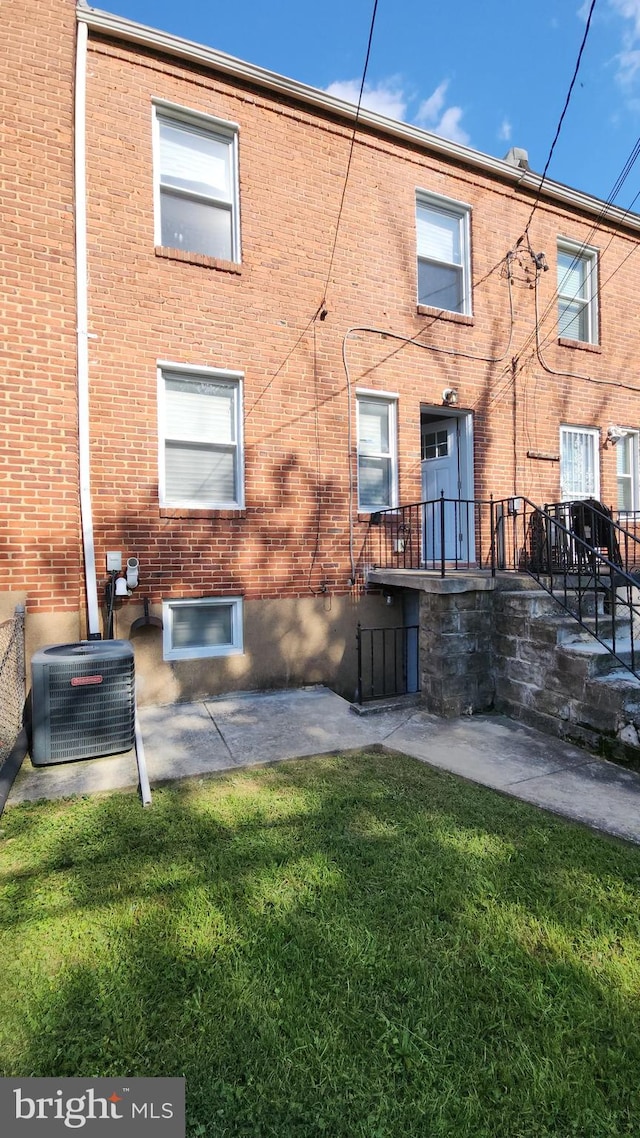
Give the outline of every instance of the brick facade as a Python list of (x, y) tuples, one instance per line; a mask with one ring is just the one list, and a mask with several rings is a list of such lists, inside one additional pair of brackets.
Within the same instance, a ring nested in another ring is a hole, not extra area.
[[(162, 599), (242, 595), (259, 625), (259, 604), (289, 603), (263, 634), (283, 639), (294, 627), (303, 642), (309, 614), (325, 628), (310, 671), (277, 661), (264, 672), (258, 644), (243, 667), (219, 660), (172, 670), (184, 675), (173, 695), (313, 677), (330, 683), (342, 666), (360, 606), (377, 620), (390, 620), (365, 593), (367, 515), (357, 515), (355, 393), (358, 388), (397, 394), (399, 501), (421, 499), (421, 409), (436, 415), (446, 386), (458, 390), (457, 412), (473, 414), (475, 496), (522, 494), (540, 503), (559, 498), (559, 428), (561, 424), (600, 429), (601, 499), (616, 504), (616, 451), (605, 440), (610, 422), (640, 429), (640, 400), (633, 375), (640, 339), (634, 308), (637, 228), (610, 224), (572, 197), (564, 203), (501, 172), (429, 146), (429, 137), (359, 125), (341, 211), (353, 125), (337, 111), (259, 82), (259, 75), (223, 70), (197, 56), (142, 46), (90, 25), (87, 79), (87, 167), (92, 491), (99, 590), (109, 549), (140, 557), (140, 589), (119, 611), (118, 635), (125, 635), (144, 595), (158, 613)], [(60, 0), (9, 12), (15, 67), (7, 76), (17, 116), (16, 163), (7, 173), (16, 238), (3, 267), (14, 369), (1, 397), (12, 440), (3, 449), (8, 587), (27, 592), (28, 612), (74, 610), (84, 631), (77, 481), (72, 153), (73, 7)], [(152, 108), (155, 99), (238, 125), (242, 258), (237, 265), (157, 247), (154, 235)], [(162, 509), (158, 497), (158, 361), (243, 373), (245, 506), (237, 511)], [(416, 192), (419, 188), (471, 206), (472, 317), (416, 306)], [(556, 249), (559, 236), (599, 249), (599, 346), (559, 342), (556, 325)], [(544, 251), (551, 271), (536, 273), (524, 233), (535, 205), (527, 236), (533, 252)], [(354, 582), (349, 538), (350, 485)], [(542, 350), (536, 346), (536, 301)]]
[(73, 227), (73, 86), (75, 15), (72, 2), (25, 0), (25, 4), (4, 6), (0, 77), (4, 122), (0, 159), (3, 221), (0, 244), (1, 309), (5, 347), (0, 409), (4, 430), (0, 458), (0, 507), (3, 519), (1, 547), (2, 590), (28, 596), (29, 612), (79, 611), (82, 600), (82, 554), (80, 545), (77, 442), (74, 236)]

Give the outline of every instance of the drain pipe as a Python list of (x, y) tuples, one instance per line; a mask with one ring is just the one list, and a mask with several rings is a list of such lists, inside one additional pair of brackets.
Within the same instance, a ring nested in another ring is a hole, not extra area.
[(139, 783), (139, 787), (142, 803), (145, 807), (151, 805), (152, 799), (146, 763), (142, 733), (136, 706), (135, 713), (135, 742), (136, 760), (138, 769)]
[(79, 490), (86, 591), (88, 640), (101, 639), (97, 588), (90, 476), (88, 311), (87, 226), (86, 175), (86, 70), (88, 29), (85, 22), (77, 22), (74, 122), (75, 256), (76, 282), (77, 356), (78, 428), (79, 452)]

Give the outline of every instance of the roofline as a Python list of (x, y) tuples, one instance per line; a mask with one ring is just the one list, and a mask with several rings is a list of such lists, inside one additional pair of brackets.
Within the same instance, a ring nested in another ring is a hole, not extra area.
[(86, 23), (91, 30), (206, 67), (234, 78), (259, 86), (328, 114), (371, 128), (390, 137), (419, 146), (428, 151), (494, 176), (535, 194), (542, 188), (541, 198), (564, 205), (634, 231), (640, 232), (640, 216), (568, 186), (543, 178), (539, 174), (513, 166), (506, 162), (416, 127), (368, 110), (329, 95), (325, 92), (234, 57), (214, 49), (86, 5), (80, 0), (76, 12), (78, 21)]

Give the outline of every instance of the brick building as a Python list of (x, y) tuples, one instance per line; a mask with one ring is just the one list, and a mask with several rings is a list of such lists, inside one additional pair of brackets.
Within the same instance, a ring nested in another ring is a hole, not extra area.
[[(28, 648), (109, 632), (108, 554), (139, 559), (138, 586), (112, 599), (114, 634), (134, 641), (142, 701), (166, 701), (232, 689), (322, 681), (349, 695), (355, 690), (355, 625), (391, 623), (399, 618), (368, 583), (368, 538), (371, 512), (444, 494), (465, 499), (522, 495), (538, 503), (591, 495), (619, 509), (638, 509), (640, 402), (635, 373), (640, 337), (634, 302), (640, 218), (531, 173), (521, 151), (501, 161), (372, 113), (305, 86), (208, 49), (65, 0), (27, 0), (5, 12), (5, 103), (10, 113), (2, 155), (3, 203), (2, 288), (8, 347), (2, 391), (2, 610), (26, 600)], [(155, 622), (130, 631), (146, 603)]]

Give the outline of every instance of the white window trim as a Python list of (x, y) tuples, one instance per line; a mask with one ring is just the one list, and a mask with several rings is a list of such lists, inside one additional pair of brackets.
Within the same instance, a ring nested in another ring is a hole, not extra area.
[(372, 390), (357, 388), (356, 393), (356, 419), (357, 445), (356, 449), (358, 512), (365, 513), (378, 512), (372, 511), (366, 506), (361, 505), (360, 494), (360, 426), (359, 403), (360, 399), (376, 402), (385, 403), (389, 409), (389, 431), (390, 449), (389, 454), (369, 454), (364, 457), (373, 458), (391, 458), (391, 500), (387, 507), (378, 507), (378, 509), (396, 509), (398, 505), (398, 407), (398, 395)]
[[(158, 462), (159, 504), (161, 508), (179, 508), (199, 510), (206, 509), (244, 509), (245, 502), (244, 489), (245, 475), (244, 464), (243, 411), (243, 373), (239, 372), (202, 366), (193, 367), (168, 361), (157, 361), (158, 444)], [(179, 375), (188, 378), (199, 378), (233, 383), (237, 386), (236, 407), (236, 478), (237, 500), (233, 501), (219, 500), (179, 500), (167, 499), (165, 469), (165, 445), (167, 425), (165, 411), (165, 377), (169, 374)]]
[[(427, 208), (432, 208), (456, 217), (460, 220), (462, 233), (461, 250), (461, 260), (463, 291), (463, 304), (461, 314), (452, 309), (440, 309), (444, 311), (460, 315), (472, 316), (471, 257), (471, 219), (472, 207), (467, 203), (462, 202), (418, 188), (416, 192), (416, 220), (417, 218), (417, 208), (421, 205)], [(416, 233), (416, 271), (419, 259), (430, 260), (426, 257), (420, 258)], [(437, 304), (429, 307), (440, 308)]]
[[(632, 439), (632, 461), (633, 465), (630, 474), (623, 477), (629, 479), (631, 487), (631, 507), (625, 510), (617, 506), (617, 512), (622, 515), (636, 514), (640, 506), (640, 431), (636, 428), (623, 428), (626, 433), (624, 437)], [(616, 490), (618, 490), (618, 483), (621, 477), (618, 473), (616, 468)]]
[[(244, 654), (243, 635), (243, 598), (238, 596), (233, 597), (210, 597), (191, 599), (177, 599), (163, 600), (162, 605), (163, 633), (163, 660), (171, 660), (205, 658)], [(232, 620), (232, 643), (223, 645), (179, 648), (172, 647), (173, 621), (173, 609), (189, 606), (205, 606), (209, 607), (217, 605), (231, 608)]]
[[(587, 295), (584, 299), (584, 306), (587, 312), (588, 334), (587, 339), (574, 341), (578, 343), (599, 344), (598, 280), (598, 250), (563, 237), (559, 237), (557, 241), (557, 254), (562, 253), (575, 259), (585, 261), (587, 266), (585, 277), (585, 283)], [(558, 309), (562, 299), (569, 301), (583, 300), (580, 298), (560, 293), (560, 281), (557, 288), (558, 302)], [(562, 336), (558, 328), (559, 338), (572, 338)]]
[(574, 424), (564, 424), (560, 426), (560, 476), (562, 484), (562, 468), (563, 436), (570, 433), (578, 433), (592, 437), (594, 441), (595, 473), (595, 487), (593, 492), (588, 492), (584, 494), (583, 498), (592, 497), (599, 501), (600, 499), (600, 432), (599, 428), (589, 427), (585, 427)]
[[(202, 129), (221, 140), (229, 143), (232, 192), (231, 210), (232, 220), (232, 262), (241, 263), (241, 239), (238, 146), (239, 126), (233, 122), (227, 121), (159, 99), (152, 99), (152, 151), (153, 173), (154, 229), (154, 244), (162, 247), (161, 204), (160, 129), (159, 124), (160, 118), (171, 119), (177, 123)], [(188, 251), (197, 255), (201, 252), (196, 249)]]

